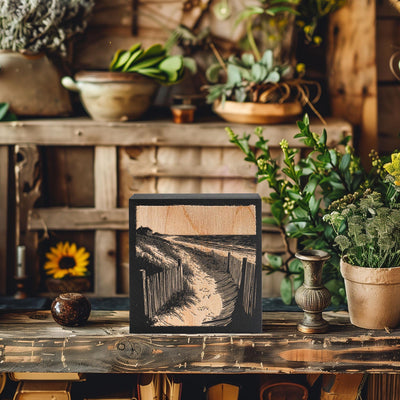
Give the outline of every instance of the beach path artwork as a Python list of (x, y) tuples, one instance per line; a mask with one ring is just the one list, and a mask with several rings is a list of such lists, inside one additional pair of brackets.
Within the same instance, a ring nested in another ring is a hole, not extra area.
[(239, 196), (238, 201), (225, 204), (225, 197), (205, 196), (196, 201), (196, 197), (156, 197), (148, 205), (143, 197), (134, 203), (131, 250), (131, 330), (143, 332), (164, 331), (243, 331), (250, 332), (259, 331), (261, 318), (260, 303), (260, 284), (259, 245), (257, 217), (259, 212), (257, 198)]

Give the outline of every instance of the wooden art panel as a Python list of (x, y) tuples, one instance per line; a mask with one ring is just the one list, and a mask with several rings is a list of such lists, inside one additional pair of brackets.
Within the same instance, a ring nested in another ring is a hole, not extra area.
[(134, 195), (130, 200), (130, 280), (131, 319), (130, 331), (134, 333), (155, 332), (259, 332), (261, 327), (261, 200), (258, 195), (221, 195)]

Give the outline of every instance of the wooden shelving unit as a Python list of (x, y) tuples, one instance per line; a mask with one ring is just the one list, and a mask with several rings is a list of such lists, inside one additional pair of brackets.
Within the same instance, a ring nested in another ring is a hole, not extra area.
[[(128, 244), (127, 234), (128, 224), (128, 198), (135, 193), (229, 193), (252, 192), (265, 193), (266, 185), (256, 185), (255, 168), (243, 160), (243, 154), (231, 144), (224, 128), (230, 125), (238, 135), (254, 131), (254, 125), (232, 124), (217, 120), (178, 125), (169, 120), (142, 121), (123, 123), (103, 123), (84, 118), (69, 118), (63, 119), (27, 120), (0, 124), (0, 233), (5, 233), (0, 236), (0, 294), (13, 294), (6, 286), (7, 278), (10, 283), (14, 274), (12, 252), (16, 244), (13, 240), (12, 231), (15, 227), (17, 242), (27, 247), (27, 272), (35, 289), (40, 273), (37, 262), (38, 232), (49, 231), (66, 231), (79, 232), (84, 236), (94, 232), (93, 254), (95, 267), (93, 296), (104, 297), (117, 295), (117, 279), (128, 281), (117, 271), (121, 264), (127, 264)], [(306, 147), (294, 137), (298, 130), (295, 123), (264, 126), (264, 134), (268, 138), (272, 153), (278, 158), (281, 154), (279, 143), (283, 139), (287, 139), (290, 145), (301, 149), (302, 154), (307, 151)], [(312, 129), (320, 134), (325, 127), (328, 131), (329, 144), (333, 146), (344, 136), (352, 133), (351, 125), (339, 119), (329, 119), (326, 127), (318, 121), (312, 122)], [(264, 251), (283, 252), (284, 248), (279, 235), (271, 228), (265, 228), (264, 233)], [(58, 201), (65, 201), (62, 206), (47, 206), (43, 197), (43, 181), (58, 195)], [(50, 155), (55, 163), (52, 167), (46, 157)], [(8, 214), (9, 209), (15, 209), (16, 217)], [(40, 197), (43, 203), (39, 208), (35, 204)], [(15, 198), (7, 195), (7, 191), (15, 194)], [(265, 204), (263, 213), (269, 213)], [(51, 173), (54, 179), (49, 183)]]

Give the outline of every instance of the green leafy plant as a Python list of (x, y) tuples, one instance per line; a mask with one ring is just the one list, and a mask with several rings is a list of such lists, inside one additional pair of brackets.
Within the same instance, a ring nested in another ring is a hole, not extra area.
[(83, 32), (86, 26), (94, 5), (94, 0), (61, 0), (57, 1), (39, 0), (8, 0), (0, 2), (0, 49), (18, 51), (25, 51), (33, 53), (46, 52), (56, 52), (62, 55), (66, 55), (66, 41), (78, 33)]
[[(207, 103), (212, 103), (217, 100), (224, 101), (228, 100), (240, 102), (273, 103), (281, 103), (298, 100), (304, 105), (308, 104), (317, 115), (322, 118), (312, 104), (319, 100), (320, 94), (320, 85), (316, 82), (303, 80), (301, 77), (304, 73), (304, 64), (299, 64), (296, 69), (298, 77), (292, 79), (293, 69), (290, 65), (277, 63), (274, 58), (272, 50), (266, 50), (261, 58), (258, 62), (252, 53), (243, 53), (240, 58), (235, 56), (230, 56), (226, 62), (221, 61), (210, 66), (207, 70), (206, 75), (208, 80), (214, 84), (205, 87), (208, 92), (207, 99)], [(315, 87), (315, 96), (310, 100), (310, 87)], [(221, 71), (225, 72), (223, 79), (224, 83), (218, 83)]]
[(262, 57), (259, 51), (260, 43), (257, 44), (256, 36), (261, 36), (261, 41), (269, 48), (274, 48), (277, 43), (281, 42), (286, 32), (288, 25), (291, 20), (295, 20), (297, 26), (303, 32), (306, 42), (316, 45), (320, 44), (322, 40), (321, 36), (316, 34), (318, 25), (321, 19), (337, 10), (345, 4), (345, 0), (258, 0), (259, 5), (249, 5), (242, 11), (237, 19), (236, 24), (245, 23), (246, 31), (245, 41), (258, 60)]
[[(282, 299), (287, 303), (292, 302), (292, 292), (303, 283), (303, 272), (301, 264), (295, 257), (289, 244), (291, 240), (297, 240), (297, 248), (323, 249), (332, 254), (324, 269), (324, 282), (333, 295), (332, 303), (337, 305), (345, 301), (344, 285), (339, 271), (339, 263), (340, 255), (335, 244), (335, 232), (331, 225), (323, 219), (329, 205), (344, 196), (373, 185), (380, 178), (376, 173), (376, 167), (369, 173), (362, 167), (359, 158), (355, 156), (353, 148), (349, 145), (350, 137), (344, 137), (337, 145), (345, 148), (344, 152), (328, 146), (328, 138), (326, 129), (319, 135), (311, 130), (308, 115), (297, 124), (300, 131), (295, 137), (303, 142), (310, 148), (310, 152), (306, 157), (298, 158), (298, 150), (289, 147), (287, 140), (283, 139), (280, 144), (283, 156), (283, 166), (271, 157), (268, 141), (263, 135), (262, 128), (257, 127), (253, 135), (245, 134), (241, 137), (234, 133), (231, 128), (227, 128), (230, 140), (243, 151), (246, 160), (256, 165), (258, 181), (267, 183), (272, 192), (262, 200), (270, 205), (271, 215), (262, 221), (266, 224), (271, 224), (278, 228), (284, 241), (286, 253), (285, 258), (278, 255), (267, 255), (269, 263), (263, 267), (270, 273), (279, 272), (284, 274), (281, 287)], [(251, 141), (255, 136), (255, 142)]]
[(160, 44), (153, 45), (146, 49), (142, 48), (142, 44), (138, 43), (132, 46), (129, 50), (117, 50), (109, 66), (110, 71), (137, 73), (148, 77), (154, 79), (163, 84), (174, 84), (180, 81), (183, 77), (185, 70), (185, 66), (193, 70), (195, 65), (180, 55), (168, 55), (165, 47)]
[[(381, 172), (380, 179), (376, 179), (374, 184), (364, 192), (359, 191), (343, 198), (331, 204), (329, 208), (330, 213), (324, 216), (324, 220), (330, 223), (334, 230), (335, 236), (335, 242), (342, 258), (352, 265), (371, 268), (388, 268), (400, 266), (400, 205), (399, 200), (400, 186), (400, 153), (393, 153), (392, 162), (385, 164), (377, 157), (375, 163)], [(382, 171), (386, 170), (387, 174)]]

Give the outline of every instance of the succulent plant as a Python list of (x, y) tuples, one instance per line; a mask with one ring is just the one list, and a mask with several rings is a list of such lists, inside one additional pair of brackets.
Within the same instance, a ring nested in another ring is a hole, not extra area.
[(175, 84), (183, 78), (185, 67), (189, 67), (186, 59), (180, 55), (168, 55), (165, 47), (160, 44), (155, 44), (146, 49), (143, 49), (141, 43), (136, 43), (128, 50), (117, 50), (109, 66), (109, 71), (130, 72), (140, 74), (156, 80), (163, 84)]

